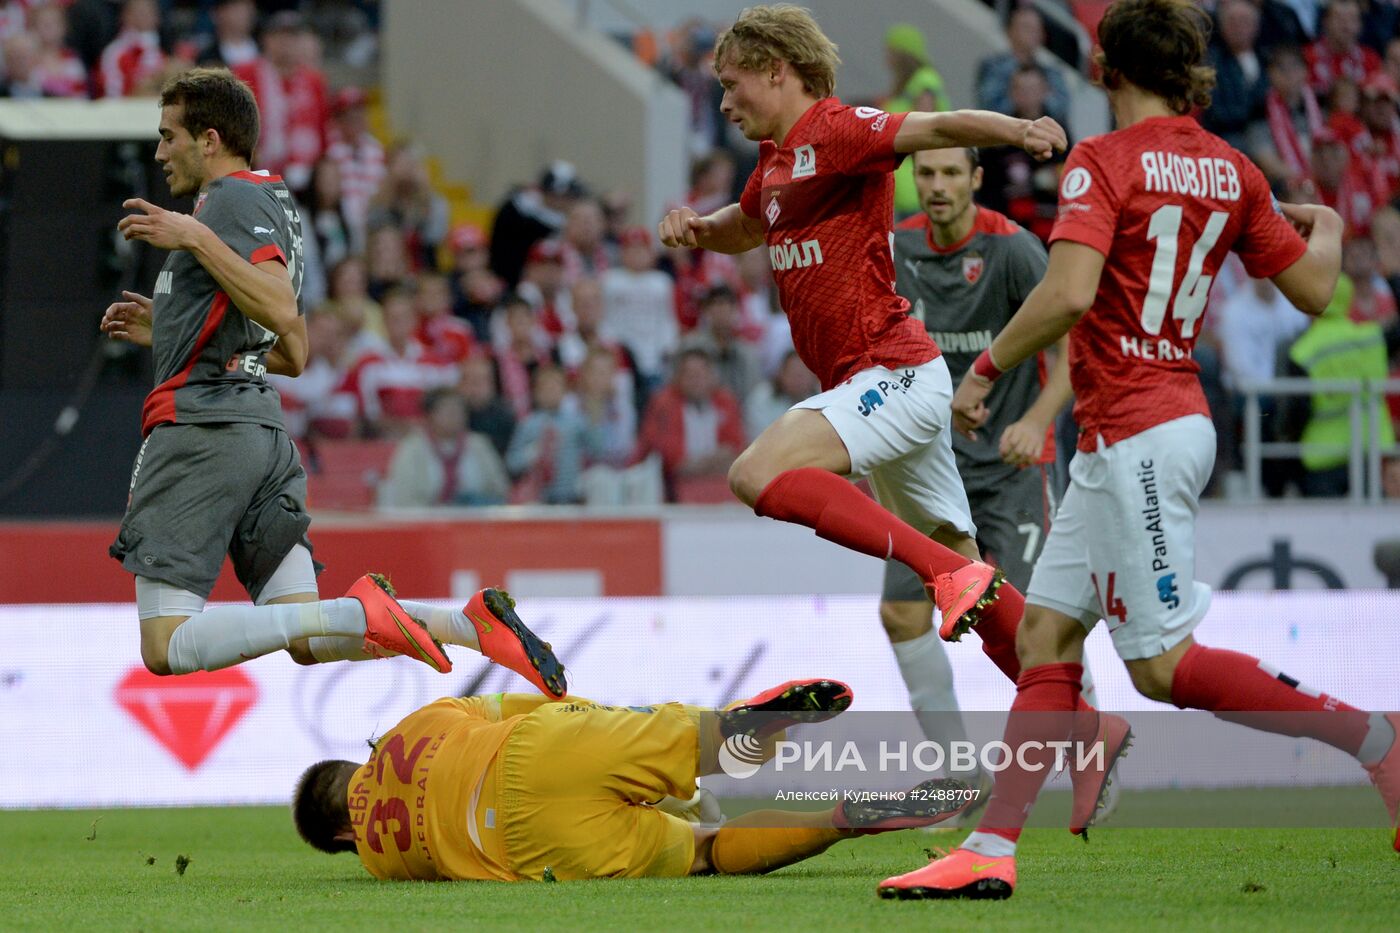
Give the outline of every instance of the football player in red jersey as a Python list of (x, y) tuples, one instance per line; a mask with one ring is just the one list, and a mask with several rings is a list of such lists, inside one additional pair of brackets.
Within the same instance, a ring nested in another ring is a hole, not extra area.
[[(1188, 116), (1193, 107), (1207, 105), (1214, 73), (1203, 66), (1210, 19), (1190, 0), (1119, 0), (1099, 24), (1100, 66), (1119, 129), (1076, 145), (1068, 159), (1045, 277), (963, 380), (952, 405), (958, 429), (971, 429), (985, 417), (984, 401), (996, 377), (1068, 333), (1080, 444), (1071, 466), (1071, 483), (1032, 576), (1017, 642), (1023, 669), (1004, 741), (1019, 752), (999, 777), (978, 829), (952, 854), (879, 886), (884, 897), (1007, 897), (1015, 885), (1015, 845), (1054, 754), (1043, 744), (1069, 736), (1079, 693), (1083, 639), (1102, 617), (1109, 620), (1111, 637), (1139, 692), (1152, 699), (1207, 711), (1270, 731), (1319, 739), (1357, 757), (1370, 773), (1395, 821), (1400, 789), (1399, 714), (1370, 714), (1310, 688), (1250, 656), (1198, 645), (1190, 635), (1209, 607), (1210, 588), (1194, 581), (1194, 519), (1214, 458), (1215, 436), (1191, 355), (1212, 280), (1229, 250), (1237, 252), (1251, 277), (1270, 278), (1297, 307), (1316, 316), (1328, 305), (1339, 274), (1342, 222), (1334, 210), (1318, 205), (1277, 205), (1259, 168)], [(1103, 751), (1111, 764), (1128, 741), (1125, 733)]]
[[(785, 4), (748, 8), (716, 42), (715, 69), (724, 90), (721, 111), (751, 139), (761, 141), (760, 158), (740, 200), (703, 217), (687, 207), (669, 212), (658, 227), (663, 244), (738, 254), (765, 244), (800, 358), (820, 378), (823, 392), (798, 404), (760, 435), (733, 465), (728, 478), (734, 493), (759, 514), (811, 527), (822, 537), (877, 558), (896, 558), (916, 571), (943, 614), (942, 634), (953, 640), (976, 624), (988, 654), (1014, 679), (1018, 671), (1014, 643), (1023, 600), (979, 558), (965, 491), (957, 473), (949, 435), (950, 376), (938, 348), (895, 291), (891, 247), (893, 170), (905, 153), (941, 147), (1016, 145), (1042, 160), (1067, 145), (1063, 128), (1047, 117), (1033, 122), (982, 111), (892, 114), (868, 107), (847, 107), (833, 96), (837, 51), (806, 10)], [(880, 500), (877, 505), (847, 480), (866, 475)]]

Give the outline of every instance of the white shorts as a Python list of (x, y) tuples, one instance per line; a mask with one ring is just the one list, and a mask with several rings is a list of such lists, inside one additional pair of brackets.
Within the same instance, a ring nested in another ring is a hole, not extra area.
[[(190, 591), (155, 579), (137, 575), (135, 581), (139, 620), (144, 621), (153, 618), (176, 616), (190, 617), (203, 611), (208, 600)], [(272, 600), (291, 595), (317, 594), (316, 569), (310, 552), (304, 545), (298, 544), (293, 546), (264, 585), (255, 604), (266, 605)]]
[(878, 502), (925, 535), (945, 525), (973, 538), (976, 533), (963, 483), (957, 470), (949, 430), (953, 384), (942, 356), (920, 366), (895, 370), (879, 367), (864, 370), (839, 386), (795, 404), (792, 409), (819, 410), (833, 426), (850, 455), (853, 478), (868, 477)]
[(1095, 453), (1077, 452), (1070, 463), (1071, 482), (1032, 574), (1026, 601), (1079, 619), (1087, 630), (1106, 618), (1117, 653), (1126, 660), (1155, 657), (1182, 641), (1203, 618), (1210, 604), (1210, 587), (1194, 580), (1194, 529), (1200, 497), (1213, 467), (1216, 443), (1213, 425), (1206, 416), (1194, 415), (1163, 423), (1108, 447), (1101, 444)]

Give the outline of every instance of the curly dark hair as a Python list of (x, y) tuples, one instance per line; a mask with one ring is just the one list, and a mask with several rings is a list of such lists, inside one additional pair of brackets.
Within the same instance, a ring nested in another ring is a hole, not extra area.
[(1215, 70), (1204, 63), (1212, 25), (1209, 15), (1192, 0), (1120, 0), (1110, 7), (1098, 26), (1099, 50), (1094, 59), (1102, 70), (1102, 84), (1111, 91), (1124, 81), (1164, 98), (1176, 113), (1186, 114), (1196, 107), (1208, 107), (1215, 82)]

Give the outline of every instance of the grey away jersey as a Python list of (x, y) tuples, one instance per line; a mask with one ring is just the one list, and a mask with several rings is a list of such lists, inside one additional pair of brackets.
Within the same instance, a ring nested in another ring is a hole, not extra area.
[[(1037, 238), (999, 213), (983, 207), (978, 209), (972, 233), (966, 241), (946, 250), (935, 249), (930, 242), (928, 217), (921, 213), (899, 224), (893, 237), (897, 292), (910, 302), (912, 315), (923, 322), (943, 354), (956, 387), (977, 357), (1008, 322), (1047, 269), (1047, 253)], [(974, 442), (955, 432), (952, 439), (959, 469), (968, 488), (986, 488), (1018, 469), (1001, 461), (998, 445), (1003, 429), (1021, 418), (1038, 396), (1042, 383), (1042, 364), (1027, 362), (999, 378), (987, 400), (991, 416)], [(1053, 433), (1047, 443), (1042, 462), (1054, 462)]]
[[(153, 309), (153, 347), (156, 385), (143, 406), (143, 435), (162, 423), (250, 423), (283, 427), (279, 396), (265, 380), (265, 357), (276, 341), (276, 335), (244, 316), (192, 254), (185, 251), (171, 251), (156, 281)], [(211, 182), (195, 203), (195, 216), (244, 259), (254, 264), (277, 259), (286, 264), (297, 299), (299, 313), (305, 314), (301, 298), (302, 246), (299, 217), (289, 190), (278, 176), (243, 170)]]

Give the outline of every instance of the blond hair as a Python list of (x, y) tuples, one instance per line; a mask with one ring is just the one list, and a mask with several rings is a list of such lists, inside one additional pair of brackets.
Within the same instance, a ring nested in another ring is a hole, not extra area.
[(717, 38), (713, 66), (718, 70), (730, 63), (745, 71), (759, 71), (769, 68), (775, 60), (784, 61), (802, 78), (804, 89), (819, 98), (831, 97), (834, 93), (836, 68), (840, 63), (837, 46), (821, 30), (809, 10), (792, 4), (757, 6), (743, 10), (733, 24)]

